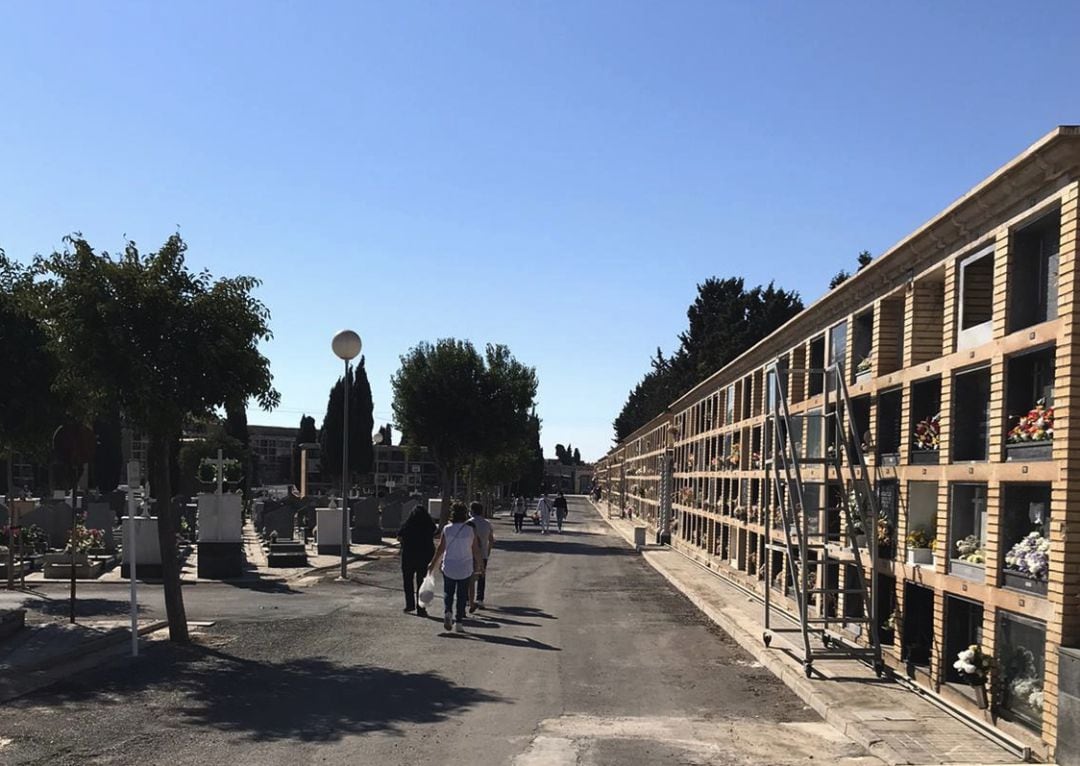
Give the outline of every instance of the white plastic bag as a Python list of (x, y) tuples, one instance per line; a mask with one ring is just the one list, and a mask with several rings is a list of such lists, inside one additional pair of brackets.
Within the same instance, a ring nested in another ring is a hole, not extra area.
[(426, 608), (435, 598), (435, 578), (433, 573), (429, 572), (422, 583), (418, 595), (418, 599), (422, 606)]

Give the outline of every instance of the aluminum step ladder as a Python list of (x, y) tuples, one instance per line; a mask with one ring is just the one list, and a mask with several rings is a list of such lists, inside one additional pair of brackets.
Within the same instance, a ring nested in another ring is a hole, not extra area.
[[(772, 553), (782, 553), (787, 563), (787, 580), (795, 597), (797, 614), (792, 616), (801, 630), (804, 672), (811, 678), (815, 659), (859, 659), (870, 663), (879, 677), (885, 675), (877, 617), (877, 577), (864, 571), (864, 554), (872, 564), (877, 558), (877, 525), (880, 514), (878, 499), (871, 483), (841, 365), (835, 364), (823, 369), (789, 370), (783, 362), (775, 362), (767, 368), (769, 399), (762, 446), (765, 465), (771, 475), (773, 507), (779, 510), (784, 539), (779, 544), (772, 541), (772, 508), (765, 509), (765, 645), (772, 641), (771, 615), (773, 608), (771, 593), (773, 586)], [(823, 405), (820, 414), (791, 415), (788, 403), (788, 378), (793, 375), (822, 376)], [(839, 505), (819, 507), (815, 525), (806, 512), (804, 469), (810, 466), (821, 466), (826, 500), (831, 496), (830, 486), (842, 490)], [(811, 417), (820, 419), (821, 457), (806, 457), (799, 442)], [(855, 597), (862, 599), (862, 615), (850, 616), (835, 613), (842, 600)], [(857, 645), (843, 631), (848, 626), (858, 626), (867, 645)], [(855, 581), (839, 586), (842, 568), (855, 573)], [(845, 524), (839, 529), (830, 529), (831, 518), (841, 518)]]

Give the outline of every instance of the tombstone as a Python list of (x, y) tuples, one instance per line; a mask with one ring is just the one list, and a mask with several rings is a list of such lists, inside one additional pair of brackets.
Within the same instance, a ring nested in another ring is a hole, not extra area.
[(209, 579), (228, 579), (241, 577), (243, 573), (244, 557), (242, 535), (242, 497), (237, 493), (200, 493), (197, 498), (198, 514), (197, 524), (198, 532), (198, 564), (197, 569), (198, 577)]
[[(163, 576), (158, 535), (158, 518), (154, 516), (124, 516), (121, 520), (123, 533), (122, 544), (121, 577), (130, 579), (130, 562), (133, 551), (135, 555), (136, 575), (138, 579), (159, 579)], [(134, 524), (135, 538), (132, 544), (132, 524)]]
[(403, 519), (403, 503), (399, 500), (391, 500), (383, 503), (381, 511), (380, 522), (380, 526), (382, 533), (392, 536), (400, 529)]
[(284, 504), (262, 512), (262, 534), (265, 539), (275, 539), (281, 541), (292, 540), (295, 535), (296, 510), (290, 505)]
[(103, 547), (108, 554), (114, 554), (116, 550), (115, 539), (113, 532), (115, 515), (113, 510), (107, 502), (94, 501), (88, 504), (84, 524), (87, 529), (100, 529), (103, 534)]
[(442, 507), (442, 499), (433, 498), (428, 500), (428, 511), (429, 515), (437, 524), (440, 519)]
[(58, 549), (65, 548), (70, 537), (72, 525), (72, 516), (71, 507), (65, 502), (53, 500), (47, 500), (22, 517), (23, 526), (35, 525), (40, 527), (46, 535), (48, 547)]
[(261, 533), (263, 530), (263, 515), (267, 507), (266, 501), (262, 500), (255, 500), (252, 505), (252, 523), (256, 530)]
[(379, 510), (379, 498), (369, 497), (351, 500), (349, 504), (351, 514), (352, 528), (351, 542), (361, 544), (381, 544), (382, 537)]
[(316, 547), (318, 555), (341, 555), (343, 542), (342, 535), (342, 517), (343, 509), (339, 508), (333, 503), (329, 508), (318, 508), (316, 512), (317, 522), (315, 528)]

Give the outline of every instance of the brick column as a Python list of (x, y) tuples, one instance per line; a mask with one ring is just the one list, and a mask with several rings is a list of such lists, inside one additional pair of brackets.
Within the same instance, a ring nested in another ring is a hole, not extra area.
[(996, 236), (994, 254), (992, 338), (996, 340), (1003, 338), (1007, 334), (1009, 307), (1009, 295), (1010, 277), (1013, 267), (1013, 256), (1010, 249), (1010, 241), (1008, 229), (1003, 227)]
[(1054, 745), (1057, 737), (1059, 646), (1080, 646), (1080, 428), (1073, 428), (1072, 409), (1080, 409), (1080, 348), (1075, 340), (1080, 326), (1080, 272), (1077, 267), (1078, 249), (1077, 219), (1078, 185), (1074, 183), (1066, 192), (1062, 206), (1058, 296), (1059, 316), (1065, 325), (1058, 339), (1055, 363), (1055, 425), (1054, 460), (1063, 469), (1058, 480), (1053, 483), (1051, 503), (1051, 545), (1048, 595), (1053, 615), (1047, 626), (1047, 633), (1043, 738)]
[(946, 263), (945, 272), (944, 291), (942, 309), (942, 323), (941, 354), (946, 355), (952, 353), (955, 347), (957, 330), (957, 307), (959, 274), (958, 263), (955, 258)]

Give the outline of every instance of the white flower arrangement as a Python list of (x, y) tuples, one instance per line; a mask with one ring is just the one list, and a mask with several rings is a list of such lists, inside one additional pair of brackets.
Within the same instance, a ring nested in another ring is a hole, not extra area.
[(1013, 570), (1028, 577), (1039, 580), (1046, 578), (1048, 572), (1050, 543), (1039, 531), (1033, 531), (1016, 543), (1005, 556), (1005, 564), (1007, 569)]
[(981, 685), (985, 683), (992, 668), (993, 662), (992, 658), (985, 654), (978, 645), (973, 644), (959, 653), (953, 667), (966, 677), (967, 681), (973, 685)]

